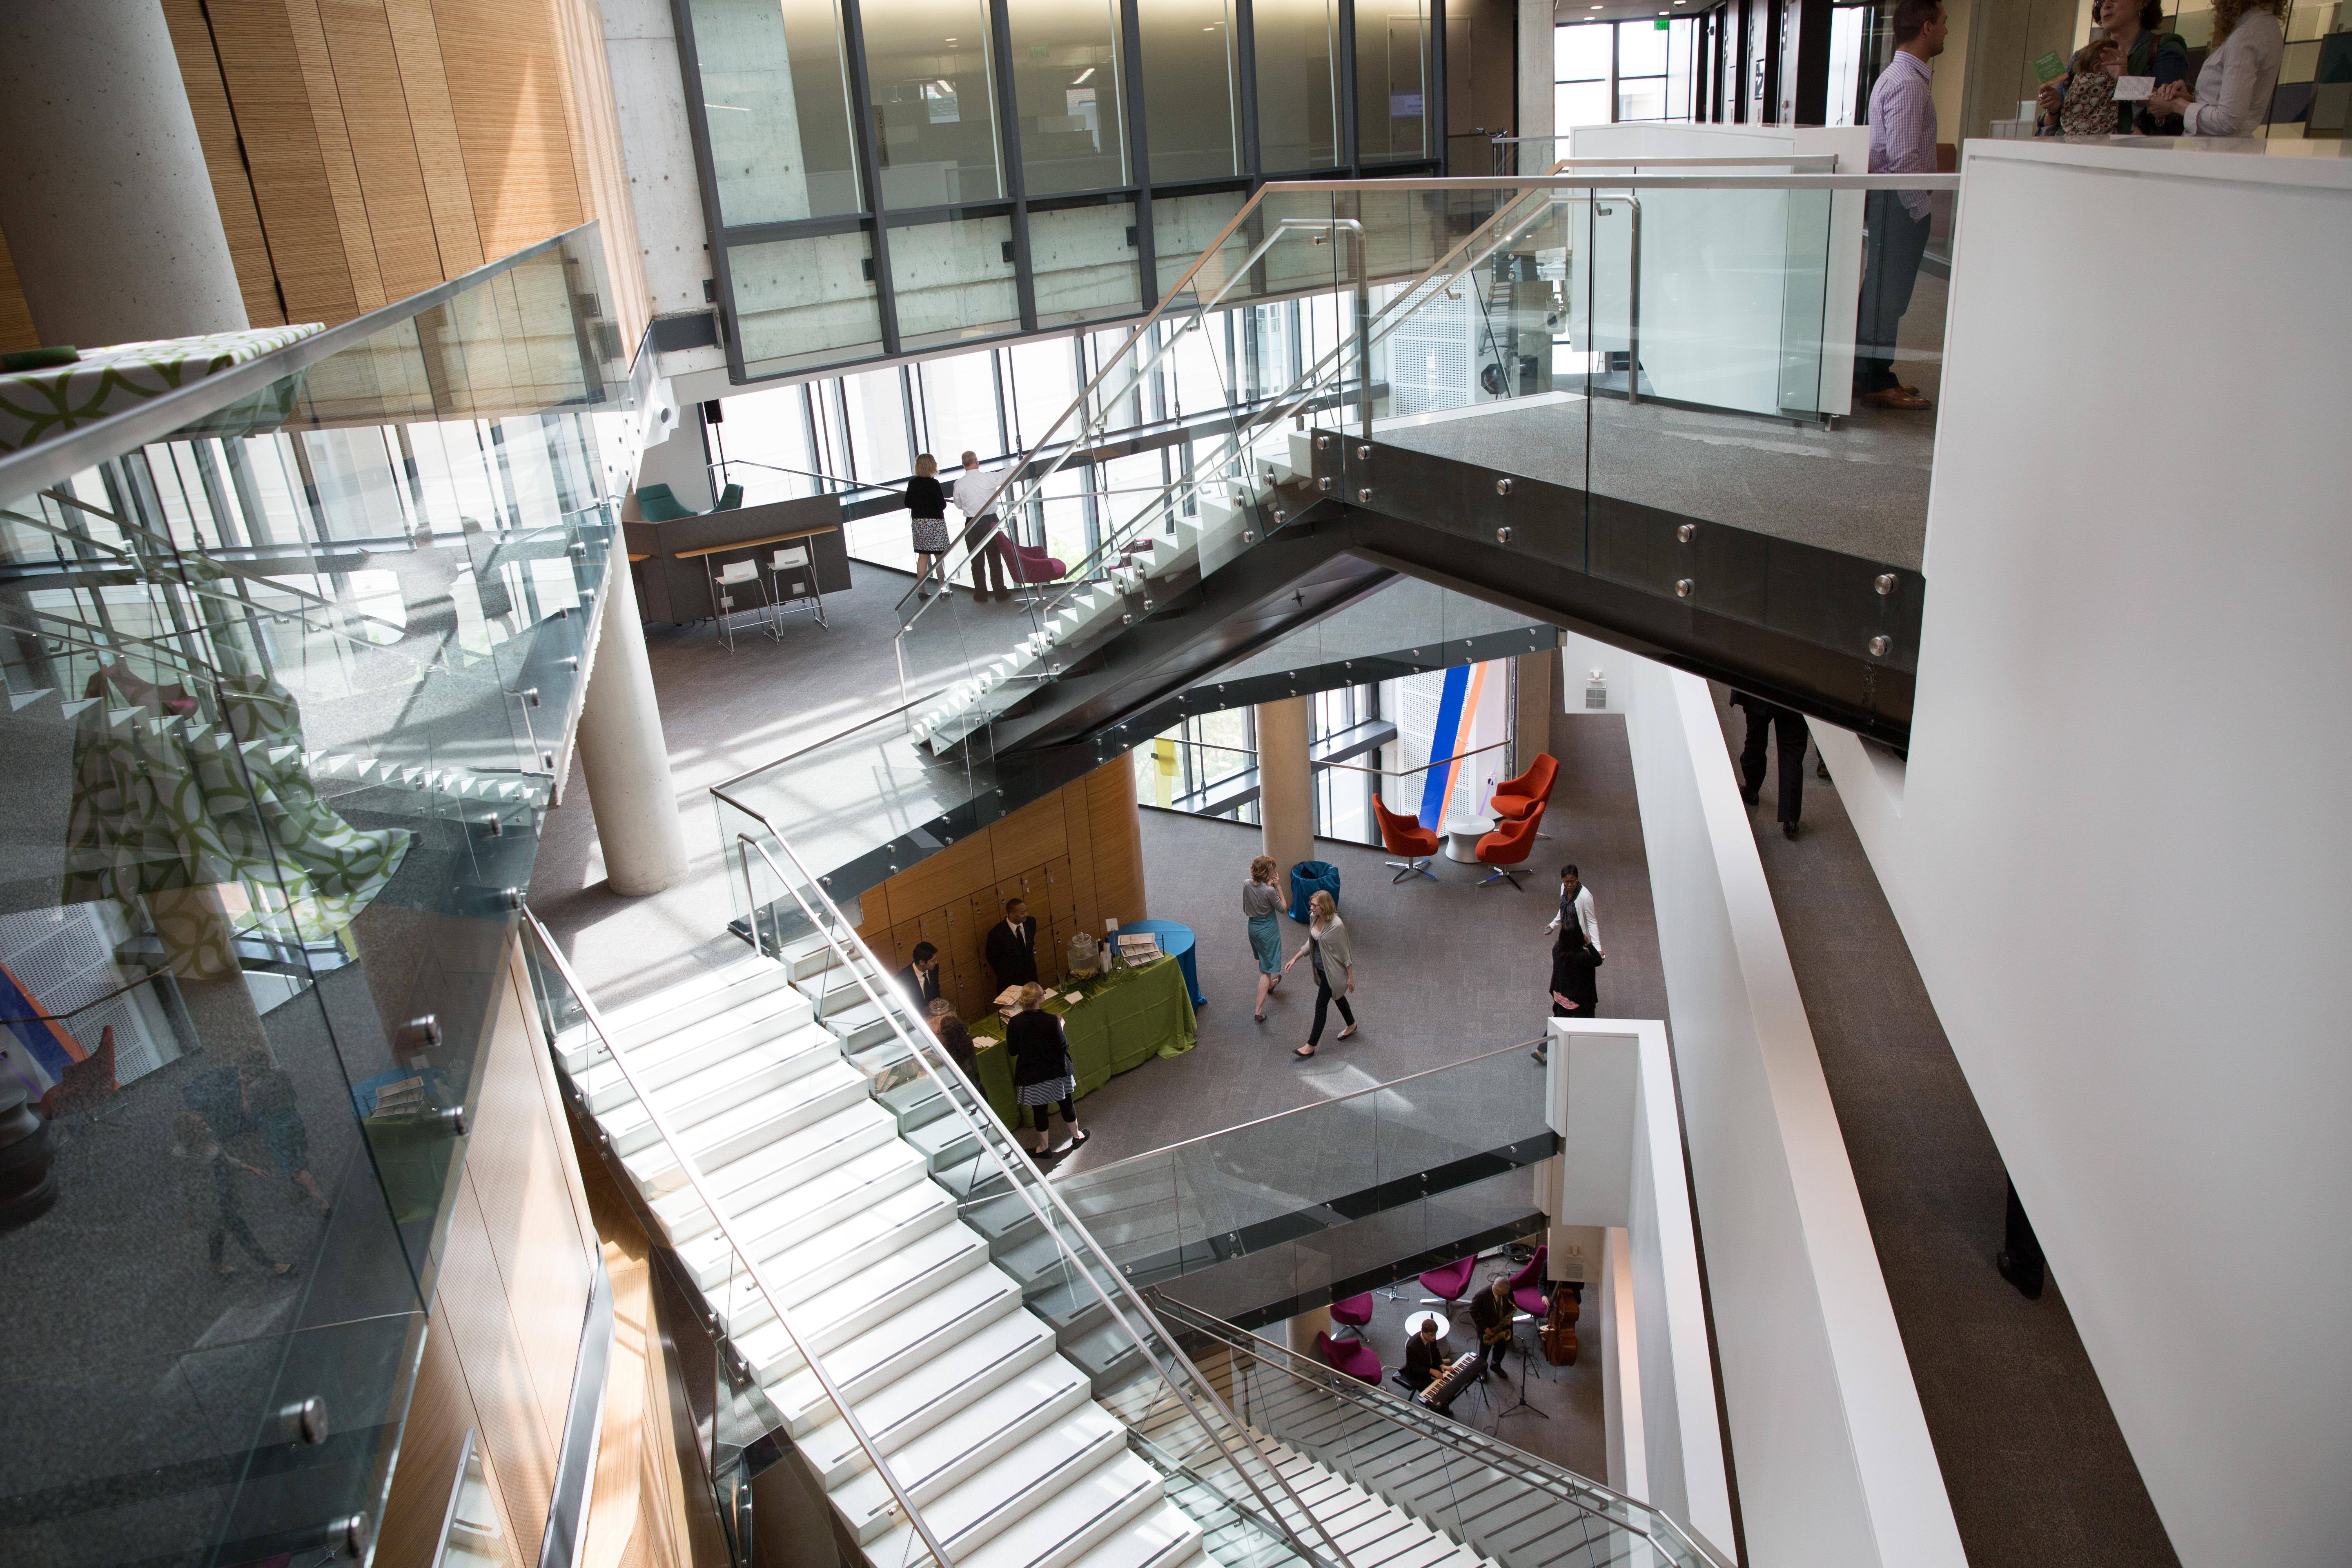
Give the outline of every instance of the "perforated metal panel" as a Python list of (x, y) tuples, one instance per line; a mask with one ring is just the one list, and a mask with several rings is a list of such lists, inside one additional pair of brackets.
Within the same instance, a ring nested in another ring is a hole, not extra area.
[[(0, 959), (46, 1013), (69, 1013), (140, 977), (114, 962), (115, 949), (128, 935), (115, 905), (90, 903), (0, 914)], [(94, 1049), (107, 1026), (116, 1030), (117, 1081), (126, 1084), (181, 1055), (152, 984), (89, 1007), (65, 1026), (82, 1049)]]

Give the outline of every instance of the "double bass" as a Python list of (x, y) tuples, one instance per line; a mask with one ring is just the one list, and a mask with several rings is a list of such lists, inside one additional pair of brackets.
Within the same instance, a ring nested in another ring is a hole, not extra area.
[(1564, 1282), (1555, 1287), (1539, 1338), (1548, 1363), (1555, 1366), (1574, 1364), (1579, 1354), (1575, 1325), (1580, 1314), (1580, 1286)]

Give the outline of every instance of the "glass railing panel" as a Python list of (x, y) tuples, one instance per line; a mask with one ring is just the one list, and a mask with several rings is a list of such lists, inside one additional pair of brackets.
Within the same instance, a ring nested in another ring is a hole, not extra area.
[(16, 803), (0, 929), (10, 1096), (37, 1108), (54, 1201), (11, 1214), (0, 1252), (34, 1306), (1, 1463), (38, 1502), (0, 1521), (0, 1557), (55, 1563), (236, 1563), (342, 1546), (373, 1527), (396, 1449), (513, 917), (508, 890), (527, 887), (551, 766), (575, 710), (582, 642), (608, 567), (610, 452), (625, 442), (631, 396), (593, 302), (604, 294), (593, 227), (359, 325), (0, 460), (0, 743)]

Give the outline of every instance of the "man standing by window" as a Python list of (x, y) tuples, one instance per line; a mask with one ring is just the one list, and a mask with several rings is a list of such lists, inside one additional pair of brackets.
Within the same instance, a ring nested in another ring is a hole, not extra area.
[[(1893, 368), (1899, 323), (1908, 306), (1930, 230), (1930, 197), (1925, 190), (1873, 190), (1866, 195), (1864, 272), (1857, 320), (1853, 400), (1892, 409), (1928, 409), (1932, 403), (1899, 381)], [(1896, 52), (1872, 89), (1869, 104), (1871, 174), (1934, 174), (1937, 170), (1937, 116), (1932, 99), (1930, 61), (1944, 50), (1948, 23), (1938, 0), (1899, 0), (1893, 14)]]
[(965, 519), (963, 541), (973, 572), (972, 591), (976, 600), (983, 591), (983, 568), (994, 583), (994, 596), (1001, 601), (1011, 597), (1006, 579), (1019, 576), (1011, 567), (1009, 542), (999, 525), (998, 491), (1005, 478), (1002, 471), (982, 468), (977, 453), (968, 450), (960, 455), (962, 473), (954, 485), (953, 499)]

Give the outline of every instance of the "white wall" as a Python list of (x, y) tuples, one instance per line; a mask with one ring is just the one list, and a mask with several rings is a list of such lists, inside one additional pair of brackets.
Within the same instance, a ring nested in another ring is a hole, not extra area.
[(1612, 1482), (1664, 1511), (1728, 1557), (1735, 1540), (1675, 1094), (1674, 1067), (1663, 1021), (1550, 1019), (1546, 1082), (1548, 1124), (1563, 1136), (1564, 1151), (1545, 1165), (1555, 1185), (1540, 1196), (1558, 1230), (1598, 1226), (1612, 1237), (1597, 1300), (1602, 1324), (1604, 1415)]
[(1571, 672), (1602, 667), (1626, 718), (1673, 1026), (1673, 1046), (1748, 1555), (1755, 1568), (1955, 1568), (1965, 1561), (1755, 845), (1705, 683), (1637, 657), (1570, 636), (1562, 658)]
[[(2352, 943), (2352, 721), (2351, 507), (2346, 495), (2352, 328), (2339, 304), (2352, 245), (2352, 161), (1981, 141), (1968, 145), (1925, 564), (1928, 590), (1907, 767), (1823, 726), (1816, 733), (2156, 1505), (2186, 1565), (2352, 1561), (2352, 1358), (2340, 1322), (2352, 1284), (2344, 1209), (2352, 1189), (2352, 1066), (2342, 975)], [(2156, 299), (2125, 308), (2106, 266), (2121, 236), (2150, 239), (2173, 329), (2147, 331)], [(2040, 370), (2095, 366), (2095, 395), (2076, 374)]]
[[(653, 312), (659, 315), (708, 309), (703, 282), (714, 276), (692, 151), (681, 73), (668, 0), (598, 0), (633, 205)], [(716, 370), (724, 384), (724, 350), (715, 346), (660, 355), (660, 373), (667, 377)], [(717, 390), (697, 389), (687, 401), (719, 395)]]

